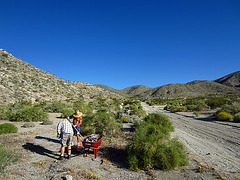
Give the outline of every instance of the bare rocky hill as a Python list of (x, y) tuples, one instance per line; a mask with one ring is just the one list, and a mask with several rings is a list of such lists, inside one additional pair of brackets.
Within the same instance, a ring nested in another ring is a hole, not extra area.
[(240, 87), (240, 71), (237, 71), (237, 72), (229, 74), (229, 75), (223, 77), (216, 80), (214, 81), (216, 82), (227, 86), (234, 87)]
[(239, 86), (240, 82), (240, 71), (233, 73), (214, 81), (193, 81), (186, 84), (182, 84), (178, 83), (165, 85), (154, 88), (150, 88), (143, 85), (138, 85), (125, 88), (126, 89), (119, 90), (103, 85), (95, 85), (88, 83), (67, 81), (57, 77), (50, 73), (37, 68), (24, 61), (15, 57), (11, 54), (0, 48), (0, 104), (5, 104), (21, 100), (31, 100), (32, 102), (39, 101), (80, 99), (79, 98), (86, 100), (96, 97), (107, 97), (122, 98), (126, 97), (143, 98), (167, 98), (190, 97), (209, 95), (230, 95), (228, 94), (240, 95), (240, 90)]
[(100, 97), (121, 97), (121, 95), (114, 93), (93, 85), (89, 83), (79, 82), (66, 81), (50, 73), (37, 68), (24, 61), (13, 56), (13, 55), (2, 49), (0, 49), (0, 100), (1, 98), (0, 104), (4, 104), (20, 100), (32, 100), (30, 101), (43, 100), (47, 101), (50, 100), (59, 100), (76, 99), (80, 98), (88, 99), (95, 96)]

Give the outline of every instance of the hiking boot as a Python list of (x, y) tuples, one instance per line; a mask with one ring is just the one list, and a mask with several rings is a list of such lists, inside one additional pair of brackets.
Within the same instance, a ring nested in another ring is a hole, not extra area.
[(71, 157), (71, 155), (68, 155), (67, 159), (70, 159)]
[(61, 156), (60, 155), (59, 160), (63, 160), (63, 156)]

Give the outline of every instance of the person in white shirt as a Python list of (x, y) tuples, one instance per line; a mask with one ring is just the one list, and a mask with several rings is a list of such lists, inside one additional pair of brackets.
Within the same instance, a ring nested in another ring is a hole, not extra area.
[(57, 127), (57, 136), (61, 138), (60, 140), (61, 144), (61, 154), (59, 159), (62, 160), (64, 156), (65, 148), (65, 146), (67, 146), (68, 152), (68, 159), (70, 159), (71, 153), (71, 147), (72, 143), (73, 131), (71, 123), (66, 119), (62, 119), (64, 120), (60, 121)]

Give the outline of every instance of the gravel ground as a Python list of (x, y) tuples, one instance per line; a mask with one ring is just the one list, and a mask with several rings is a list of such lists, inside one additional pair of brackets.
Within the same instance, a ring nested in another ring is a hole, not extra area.
[(237, 178), (240, 179), (240, 123), (215, 121), (215, 120), (211, 118), (211, 114), (204, 112), (198, 117), (194, 117), (193, 113), (185, 112), (173, 113), (163, 110), (164, 106), (149, 106), (145, 103), (142, 103), (143, 108), (149, 113), (156, 113), (160, 112), (168, 116), (172, 122), (175, 130), (172, 136), (177, 136), (182, 143), (186, 146), (190, 155), (204, 166), (214, 169), (222, 178), (231, 179)]
[[(96, 160), (92, 154), (85, 157), (74, 148), (72, 152), (72, 158), (69, 160), (65, 159), (61, 161), (57, 160), (59, 156), (60, 145), (56, 135), (56, 126), (61, 119), (59, 118), (60, 114), (56, 113), (51, 113), (50, 118), (54, 123), (51, 125), (42, 125), (36, 121), (36, 126), (31, 128), (22, 128), (23, 123), (15, 123), (19, 129), (19, 133), (12, 135), (1, 135), (0, 142), (7, 145), (12, 149), (20, 156), (20, 160), (6, 169), (6, 173), (0, 176), (0, 179), (22, 179), (26, 180), (43, 179), (53, 179), (51, 180), (64, 179), (65, 175), (70, 175), (75, 179), (164, 179), (176, 180), (183, 179), (215, 179), (219, 178), (232, 179), (239, 179), (239, 124), (223, 123), (204, 120), (199, 120), (180, 114), (169, 113), (163, 110), (161, 106), (150, 107), (144, 103), (143, 106), (148, 113), (155, 112), (162, 112), (169, 116), (172, 121), (175, 128), (173, 136), (178, 136), (180, 140), (186, 145), (189, 155), (189, 166), (180, 168), (169, 171), (161, 171), (152, 169), (147, 172), (143, 171), (137, 172), (133, 172), (129, 170), (124, 159), (124, 149), (127, 144), (126, 137), (130, 136), (130, 132), (124, 132), (123, 136), (109, 138), (104, 137)], [(202, 163), (202, 173), (199, 173), (198, 169), (199, 163)], [(0, 123), (6, 122), (2, 120)]]

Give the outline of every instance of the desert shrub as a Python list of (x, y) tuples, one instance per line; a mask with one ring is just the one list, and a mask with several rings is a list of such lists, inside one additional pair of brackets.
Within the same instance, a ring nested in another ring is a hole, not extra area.
[(84, 122), (81, 126), (81, 130), (83, 134), (97, 133), (100, 134), (109, 135), (113, 135), (117, 134), (121, 131), (122, 123), (119, 119), (116, 119), (116, 115), (115, 117), (112, 113), (107, 112), (99, 111), (97, 113), (93, 114), (90, 113), (85, 116), (84, 117)]
[(123, 120), (124, 116), (122, 112), (117, 112), (116, 119), (119, 119), (120, 121)]
[(158, 125), (161, 126), (160, 129), (164, 128), (165, 129), (167, 130), (162, 132), (168, 132), (169, 133), (173, 131), (174, 131), (173, 127), (171, 122), (167, 116), (163, 114), (152, 113), (150, 114), (144, 118), (144, 121), (150, 124)]
[(73, 109), (75, 110), (79, 109), (78, 110), (84, 114), (89, 113), (87, 112), (92, 111), (92, 108), (96, 108), (96, 106), (93, 106), (93, 104), (96, 105), (98, 104), (93, 103), (91, 107), (90, 105), (84, 103), (81, 101), (75, 101), (73, 104)]
[(226, 104), (222, 106), (221, 107), (221, 111), (229, 113), (233, 115), (234, 115), (239, 112), (240, 112), (240, 107), (234, 104), (230, 105)]
[(45, 112), (52, 112), (61, 113), (66, 107), (67, 109), (67, 105), (59, 101), (54, 101), (50, 103), (47, 103), (43, 108)]
[(42, 124), (43, 125), (52, 125), (53, 123), (53, 121), (49, 120), (44, 120)]
[(10, 111), (14, 111), (15, 112), (26, 108), (27, 107), (31, 107), (32, 105), (31, 101), (26, 101), (28, 100), (25, 101), (21, 100), (23, 101), (18, 101), (12, 104), (8, 104), (8, 108)]
[[(147, 113), (143, 110), (141, 104), (140, 106), (130, 106), (131, 113), (131, 115), (135, 115), (139, 117), (144, 117), (146, 114)], [(132, 107), (132, 110), (131, 108)]]
[(240, 113), (236, 113), (238, 114), (235, 114), (234, 118), (234, 122), (240, 122)]
[(70, 116), (74, 114), (74, 111), (71, 109), (63, 109), (61, 113), (61, 117), (64, 118)]
[(0, 106), (0, 120), (6, 120), (7, 118), (7, 114), (8, 108), (5, 106)]
[(124, 116), (123, 123), (128, 123), (129, 119), (129, 117), (125, 117)]
[(196, 105), (190, 104), (192, 105), (186, 105), (186, 108), (191, 111), (195, 111), (197, 109), (197, 105)]
[(207, 101), (206, 99), (206, 104), (212, 108), (210, 109), (216, 109), (214, 108), (221, 107), (223, 105), (228, 104), (230, 105), (231, 104), (231, 100), (229, 98), (221, 97), (210, 97), (210, 99), (209, 97)]
[(178, 112), (178, 110), (179, 106), (176, 106), (174, 105), (170, 107), (170, 111), (171, 113)]
[(94, 116), (94, 121), (95, 119), (94, 125), (96, 128), (96, 133), (102, 134), (106, 134), (113, 135), (118, 133), (121, 129), (121, 124), (117, 122), (117, 121), (114, 115), (106, 112), (97, 112)]
[(49, 116), (48, 115), (47, 113), (40, 109), (36, 107), (29, 107), (31, 108), (27, 108), (15, 113), (10, 114), (9, 116), (9, 120), (12, 121), (27, 121), (25, 122), (37, 121), (35, 122), (40, 121), (47, 120)]
[(7, 148), (0, 144), (0, 172), (3, 173), (6, 167), (15, 162), (18, 160), (17, 155), (13, 152)]
[(179, 112), (186, 112), (187, 111), (187, 107), (183, 106), (179, 106), (177, 110)]
[(230, 114), (226, 112), (217, 112), (217, 120), (226, 121), (232, 121), (233, 120), (233, 116)]
[(183, 106), (174, 105), (170, 107), (170, 112), (174, 113), (175, 112), (183, 112), (187, 111), (187, 107)]
[(172, 139), (167, 143), (158, 145), (157, 150), (156, 148), (155, 165), (156, 167), (162, 170), (169, 170), (174, 168), (175, 167), (184, 166), (188, 165), (187, 157), (185, 149), (182, 143), (180, 142), (176, 139)]
[(18, 129), (14, 124), (8, 123), (3, 123), (5, 124), (0, 124), (0, 134), (4, 134), (15, 133), (19, 130)]
[(164, 107), (164, 110), (170, 110), (171, 106), (172, 105), (168, 104)]
[(31, 122), (28, 122), (22, 125), (24, 126), (21, 126), (27, 128), (30, 127), (35, 127), (35, 124)]
[(207, 110), (211, 108), (204, 102), (206, 101), (201, 98), (190, 98), (186, 100), (185, 106), (186, 106), (188, 110), (195, 111)]
[(128, 158), (129, 168), (134, 171), (141, 169), (146, 169), (151, 166), (159, 167), (158, 168), (164, 170), (172, 169), (179, 166), (187, 165), (187, 158), (185, 150), (183, 145), (175, 139), (170, 140), (170, 132), (173, 131), (172, 123), (170, 121), (167, 116), (160, 114), (149, 114), (144, 120), (143, 122), (139, 122), (135, 124), (136, 126), (136, 131), (131, 143), (130, 144), (127, 149), (128, 154)]
[(199, 112), (197, 111), (193, 111), (193, 113), (197, 118), (199, 116)]

